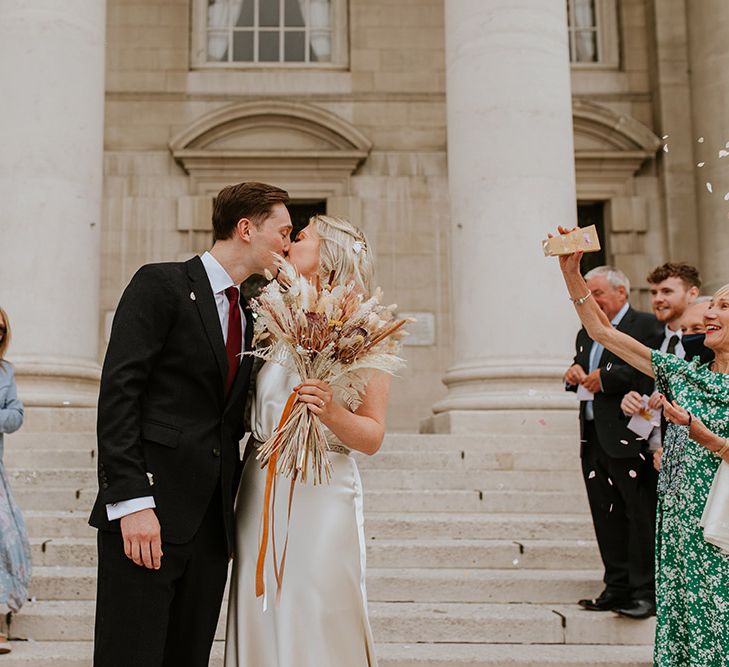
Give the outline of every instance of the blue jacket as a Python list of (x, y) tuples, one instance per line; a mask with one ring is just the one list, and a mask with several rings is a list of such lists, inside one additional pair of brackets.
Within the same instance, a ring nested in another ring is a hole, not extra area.
[(18, 399), (13, 367), (8, 361), (0, 361), (0, 461), (2, 461), (3, 451), (3, 434), (16, 432), (22, 426), (24, 415), (24, 410), (22, 402)]

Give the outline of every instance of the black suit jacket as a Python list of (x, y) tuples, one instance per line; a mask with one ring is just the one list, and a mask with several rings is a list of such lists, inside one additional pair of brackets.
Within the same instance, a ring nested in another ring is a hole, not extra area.
[[(636, 434), (627, 429), (628, 418), (623, 414), (620, 405), (622, 398), (632, 387), (635, 380), (635, 370), (615, 354), (605, 348), (598, 362), (601, 383), (603, 390), (595, 394), (593, 403), (594, 423), (599, 444), (609, 456), (616, 458), (624, 458), (636, 456), (646, 447), (646, 442), (638, 439)], [(616, 328), (645, 344), (656, 337), (661, 326), (652, 314), (637, 311), (630, 307)], [(576, 353), (573, 363), (581, 365), (585, 372), (589, 373), (589, 357), (593, 342), (583, 327), (578, 333), (576, 341)], [(585, 402), (582, 401), (579, 410), (581, 438), (585, 440)], [(567, 390), (576, 391), (577, 387), (573, 385), (567, 385)]]
[[(199, 256), (186, 262), (143, 265), (123, 293), (116, 312), (102, 372), (97, 419), (99, 492), (89, 520), (92, 526), (105, 530), (119, 530), (119, 521), (108, 522), (105, 504), (153, 495), (164, 542), (185, 543), (196, 533), (219, 481), (222, 493), (222, 511), (230, 553), (234, 544), (233, 506), (241, 469), (239, 442), (243, 435), (243, 417), (252, 361), (251, 356), (244, 356), (230, 392), (226, 397), (227, 356), (212, 289)], [(251, 312), (245, 308), (245, 349), (250, 349), (253, 330)]]

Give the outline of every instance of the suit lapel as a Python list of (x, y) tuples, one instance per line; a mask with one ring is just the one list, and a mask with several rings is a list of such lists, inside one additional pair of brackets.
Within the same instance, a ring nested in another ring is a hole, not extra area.
[(224, 389), (228, 366), (227, 356), (220, 324), (220, 320), (211, 287), (201, 260), (196, 256), (187, 262), (188, 274), (190, 279), (191, 293), (194, 297), (194, 301), (199, 313), (208, 339), (214, 353), (221, 376), (221, 385)]

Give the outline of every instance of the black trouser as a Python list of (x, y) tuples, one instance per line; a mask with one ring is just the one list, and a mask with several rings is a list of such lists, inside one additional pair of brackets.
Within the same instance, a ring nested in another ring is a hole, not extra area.
[(657, 475), (652, 464), (652, 456), (647, 452), (643, 457), (616, 458), (608, 456), (598, 442), (593, 421), (586, 421), (582, 446), (582, 468), (598, 545), (605, 569), (604, 582), (608, 593), (627, 598), (655, 600), (654, 554)]
[(221, 492), (219, 485), (213, 496), (201, 525), (193, 539), (184, 544), (163, 543), (161, 568), (157, 571), (138, 566), (125, 556), (121, 533), (98, 531), (98, 583), (95, 636), (94, 667), (207, 667), (227, 578), (228, 556), (223, 521)]

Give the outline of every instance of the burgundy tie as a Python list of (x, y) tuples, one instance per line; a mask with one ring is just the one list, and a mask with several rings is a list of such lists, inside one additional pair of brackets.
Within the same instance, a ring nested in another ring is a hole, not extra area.
[(239, 299), (240, 293), (238, 287), (232, 286), (224, 290), (229, 302), (229, 308), (228, 327), (226, 343), (226, 350), (228, 362), (228, 372), (226, 386), (226, 395), (230, 391), (237, 373), (240, 361), (240, 356), (242, 349), (242, 332), (241, 315), (239, 305)]

